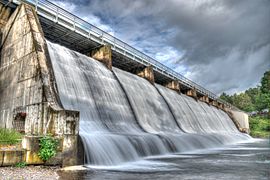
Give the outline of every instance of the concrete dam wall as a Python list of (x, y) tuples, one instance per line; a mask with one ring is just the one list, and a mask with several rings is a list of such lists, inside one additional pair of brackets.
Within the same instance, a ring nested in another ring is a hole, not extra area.
[(198, 100), (192, 91), (187, 92), (187, 95), (179, 93), (179, 89), (173, 82), (166, 87), (155, 83), (153, 74), (151, 72), (151, 67), (131, 73), (112, 66), (110, 58), (102, 58), (110, 55), (110, 49), (102, 47), (98, 52), (90, 53), (93, 58), (79, 53), (45, 39), (38, 17), (31, 6), (22, 4), (11, 15), (6, 15), (1, 32), (0, 90), (0, 126), (6, 128), (13, 128), (26, 134), (24, 138), (23, 145), (27, 151), (26, 162), (33, 164), (43, 163), (37, 157), (37, 150), (31, 146), (41, 134), (52, 134), (61, 139), (61, 149), (55, 163), (66, 165), (78, 164), (78, 138), (78, 134), (83, 142), (84, 156), (84, 163), (94, 165), (116, 165), (126, 162), (135, 161), (148, 156), (170, 154), (220, 146), (249, 139), (249, 136), (240, 132), (240, 127), (249, 125), (238, 121), (240, 115), (229, 113), (209, 103)]

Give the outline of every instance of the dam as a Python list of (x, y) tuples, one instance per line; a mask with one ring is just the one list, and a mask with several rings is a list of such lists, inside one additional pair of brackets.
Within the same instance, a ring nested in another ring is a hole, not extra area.
[[(44, 163), (37, 157), (37, 149), (33, 148), (37, 142), (39, 137), (46, 134), (51, 134), (61, 140), (61, 150), (55, 158), (54, 164), (60, 164), (64, 166), (80, 164), (99, 166), (115, 166), (123, 163), (139, 161), (144, 158), (218, 147), (244, 141), (249, 140), (247, 115), (204, 88), (150, 59), (136, 57), (122, 48), (117, 49), (117, 44), (111, 44), (99, 36), (102, 44), (97, 44), (97, 40), (92, 34), (91, 38), (80, 42), (80, 46), (75, 45), (76, 38), (83, 37), (77, 26), (62, 16), (56, 14), (56, 22), (49, 19), (52, 14), (48, 9), (54, 5), (47, 1), (36, 1), (41, 4), (33, 4), (34, 1), (27, 1), (23, 3), (19, 1), (10, 2), (2, 1), (1, 8), (1, 50), (0, 73), (0, 125), (4, 128), (13, 128), (25, 134), (22, 145), (26, 151), (25, 161), (29, 164), (40, 164)], [(73, 27), (75, 31), (68, 31), (61, 35), (60, 28), (68, 28)], [(64, 10), (56, 8), (58, 12)], [(63, 25), (64, 20), (69, 23)]]

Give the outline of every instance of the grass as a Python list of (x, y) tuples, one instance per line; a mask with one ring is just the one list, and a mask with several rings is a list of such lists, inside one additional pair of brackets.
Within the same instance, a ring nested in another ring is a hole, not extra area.
[(18, 162), (20, 163), (16, 163), (15, 166), (15, 167), (22, 168), (23, 168), (27, 166), (26, 162)]
[(18, 132), (12, 129), (10, 129), (0, 128), (0, 145), (12, 145), (17, 143), (20, 142), (22, 135)]
[(249, 117), (250, 130), (250, 134), (252, 137), (263, 138), (269, 138), (270, 136), (270, 119), (265, 117), (257, 116), (255, 117)]

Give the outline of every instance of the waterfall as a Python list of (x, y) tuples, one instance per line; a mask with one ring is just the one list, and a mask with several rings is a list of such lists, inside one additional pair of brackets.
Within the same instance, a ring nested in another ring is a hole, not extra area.
[(128, 72), (115, 68), (111, 71), (106, 68), (103, 64), (91, 58), (56, 44), (47, 41), (50, 58), (55, 76), (60, 99), (64, 109), (75, 110), (80, 111), (80, 124), (79, 133), (83, 141), (86, 154), (86, 164), (111, 166), (131, 161), (136, 161), (148, 156), (158, 155), (162, 155), (218, 146), (246, 139), (249, 137), (238, 132), (231, 119), (222, 111), (201, 102), (197, 102), (193, 99), (184, 95), (180, 95), (173, 91), (157, 84), (153, 85), (146, 80)]

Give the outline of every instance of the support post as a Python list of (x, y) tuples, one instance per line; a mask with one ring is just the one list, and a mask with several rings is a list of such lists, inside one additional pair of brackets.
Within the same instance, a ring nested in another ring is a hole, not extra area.
[(209, 99), (207, 95), (203, 96), (202, 95), (199, 99), (199, 100), (208, 104), (209, 104)]
[(154, 84), (155, 80), (154, 81), (154, 76), (153, 67), (152, 66), (148, 66), (144, 68), (141, 70), (137, 70), (136, 74), (141, 77), (145, 78), (146, 79), (151, 83)]
[(219, 108), (223, 110), (225, 109), (225, 107), (223, 103), (219, 103), (218, 101), (218, 108)]
[(216, 100), (212, 100), (212, 102), (211, 100), (209, 104), (213, 106), (218, 107), (218, 102)]
[(187, 96), (190, 96), (197, 100), (198, 100), (197, 93), (195, 88), (193, 88), (186, 91), (186, 93)]
[(175, 91), (179, 93), (180, 93), (180, 85), (179, 81), (175, 80), (171, 81), (166, 84), (165, 83), (165, 87), (166, 87)]
[(6, 24), (11, 14), (11, 10), (10, 7), (3, 5), (5, 4), (0, 4), (0, 29), (4, 27)]
[(109, 45), (102, 45), (102, 46), (95, 48), (91, 50), (90, 55), (91, 57), (103, 63), (104, 64), (105, 64), (108, 69), (112, 70), (112, 55), (111, 46)]

